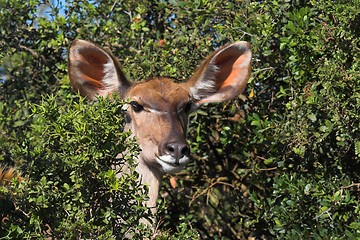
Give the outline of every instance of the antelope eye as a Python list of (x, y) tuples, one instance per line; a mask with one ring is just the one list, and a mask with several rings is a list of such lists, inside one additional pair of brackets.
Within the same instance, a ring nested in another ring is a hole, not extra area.
[(144, 109), (142, 105), (141, 106), (138, 102), (134, 101), (131, 101), (130, 104), (133, 110), (133, 111), (137, 113), (142, 111)]

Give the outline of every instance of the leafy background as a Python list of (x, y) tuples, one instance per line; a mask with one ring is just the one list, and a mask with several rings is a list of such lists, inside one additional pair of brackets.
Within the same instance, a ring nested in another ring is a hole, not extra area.
[[(4, 165), (14, 165), (23, 171), (25, 181), (1, 187), (0, 204), (1, 238), (121, 238), (125, 236), (173, 239), (277, 239), (355, 239), (360, 237), (360, 129), (359, 116), (360, 108), (360, 4), (359, 0), (345, 1), (299, 1), (295, 0), (249, 1), (120, 1), (28, 1), (0, 0), (0, 159)], [(86, 39), (108, 48), (118, 57), (128, 78), (136, 81), (154, 76), (166, 76), (181, 81), (188, 79), (198, 63), (212, 51), (226, 43), (241, 40), (249, 41), (253, 48), (253, 71), (246, 92), (235, 101), (205, 106), (191, 116), (189, 136), (193, 161), (187, 169), (173, 177), (165, 176), (161, 193), (158, 233), (153, 234), (144, 226), (138, 224), (141, 217), (151, 218), (150, 213), (139, 204), (146, 196), (130, 186), (137, 186), (136, 176), (129, 175), (117, 181), (112, 165), (133, 160), (133, 154), (114, 161), (115, 153), (130, 148), (135, 156), (138, 150), (134, 143), (125, 141), (127, 134), (121, 132), (123, 122), (121, 108), (122, 102), (104, 100), (97, 104), (89, 104), (71, 91), (67, 74), (67, 49), (72, 40), (77, 38)], [(120, 222), (115, 217), (119, 212), (123, 216)]]

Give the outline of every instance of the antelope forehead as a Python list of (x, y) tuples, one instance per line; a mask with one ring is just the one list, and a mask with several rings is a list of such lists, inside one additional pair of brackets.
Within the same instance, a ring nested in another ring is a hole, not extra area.
[(155, 79), (147, 82), (141, 83), (135, 86), (130, 93), (130, 97), (134, 99), (151, 111), (158, 112), (167, 112), (176, 111), (179, 105), (189, 101), (190, 97), (189, 93), (182, 85), (175, 83), (170, 80), (166, 79)]
[(149, 94), (152, 92), (148, 91), (150, 92), (146, 95), (138, 96), (135, 97), (139, 102), (141, 104), (145, 107), (144, 108), (151, 112), (156, 113), (165, 113), (172, 112), (176, 110), (178, 105), (180, 103), (175, 100), (177, 99), (169, 98), (164, 98), (157, 94)]

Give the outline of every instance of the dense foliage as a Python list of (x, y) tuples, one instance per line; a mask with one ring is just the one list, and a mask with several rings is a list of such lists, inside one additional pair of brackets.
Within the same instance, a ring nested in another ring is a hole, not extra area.
[[(140, 203), (145, 197), (134, 175), (126, 175), (116, 180), (113, 165), (132, 161), (138, 150), (132, 141), (125, 140), (129, 133), (122, 133), (122, 102), (105, 100), (92, 104), (78, 98), (70, 89), (67, 74), (67, 48), (73, 39), (79, 38), (92, 41), (110, 49), (119, 59), (128, 78), (139, 80), (155, 76), (166, 76), (182, 81), (190, 77), (197, 64), (214, 49), (228, 42), (246, 40), (252, 44), (254, 56), (252, 76), (244, 95), (230, 102), (205, 106), (191, 116), (189, 139), (193, 161), (188, 168), (174, 177), (168, 176), (164, 179), (160, 202), (159, 238), (242, 239), (252, 237), (260, 239), (355, 239), (360, 237), (360, 6), (359, 0), (345, 1), (308, 0), (236, 1), (65, 1), (51, 1), (45, 5), (36, 0), (26, 1), (0, 0), (0, 162), (16, 166), (23, 171), (25, 181), (0, 187), (0, 236), (4, 238), (120, 238), (125, 235), (137, 238), (156, 237), (139, 223), (140, 218), (151, 218), (150, 214)], [(115, 159), (115, 154), (131, 148), (123, 159)]]
[[(18, 160), (23, 160), (26, 165), (26, 177), (21, 183), (20, 187), (13, 184), (10, 189), (6, 188), (2, 189), (3, 197), (3, 204), (8, 207), (1, 214), (7, 237), (12, 238), (42, 238), (47, 237), (71, 239), (108, 238), (114, 235), (119, 236), (132, 236), (138, 234), (134, 226), (138, 226), (141, 217), (147, 218), (151, 217), (150, 213), (141, 203), (146, 199), (145, 190), (138, 182), (133, 157), (139, 153), (135, 143), (128, 138), (129, 133), (122, 133), (121, 103), (114, 101), (100, 101), (92, 105), (85, 105), (81, 99), (62, 101), (48, 95), (41, 105), (34, 105), (31, 111), (33, 120), (30, 131), (26, 133), (26, 139), (19, 145), (12, 148), (12, 153)], [(129, 161), (130, 170), (117, 179), (114, 166), (123, 166), (125, 161)], [(129, 152), (128, 156), (115, 158), (114, 152), (120, 153), (125, 151)]]

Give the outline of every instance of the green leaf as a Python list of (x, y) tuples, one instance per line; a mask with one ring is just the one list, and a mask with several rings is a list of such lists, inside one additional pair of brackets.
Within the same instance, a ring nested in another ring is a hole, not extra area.
[(317, 118), (315, 114), (311, 113), (312, 114), (308, 114), (307, 116), (312, 122), (316, 122), (317, 120)]
[(360, 141), (356, 141), (355, 144), (355, 153), (359, 158), (360, 156)]

